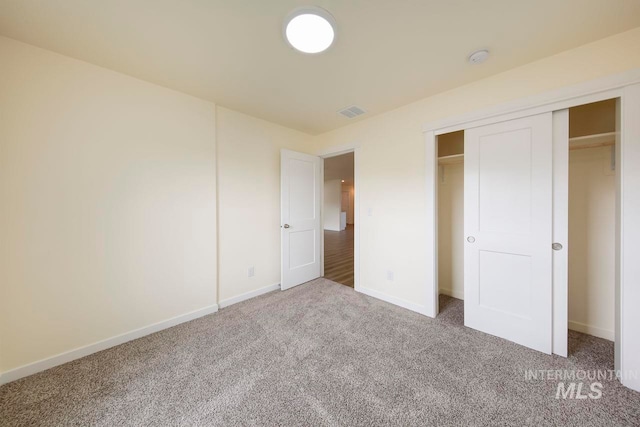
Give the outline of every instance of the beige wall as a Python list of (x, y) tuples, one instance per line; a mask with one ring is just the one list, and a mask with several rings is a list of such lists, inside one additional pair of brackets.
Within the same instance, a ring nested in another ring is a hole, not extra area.
[(569, 130), (569, 137), (571, 138), (610, 132), (614, 132), (616, 127), (616, 100), (612, 99), (574, 107), (570, 109)]
[[(260, 289), (280, 283), (280, 148), (304, 151), (311, 148), (308, 135), (218, 106), (217, 111), (219, 241), (219, 300), (222, 305), (229, 300)], [(248, 267), (255, 267), (255, 277), (248, 277)]]
[(348, 207), (342, 206), (343, 210), (347, 212), (347, 224), (354, 225), (355, 205), (355, 190), (354, 185), (346, 183), (342, 183), (342, 193), (347, 192), (349, 195), (349, 203)]
[(443, 157), (462, 154), (464, 153), (464, 131), (459, 131), (440, 135), (438, 137), (438, 157)]
[[(640, 27), (633, 30), (580, 47), (422, 100), (319, 136), (315, 138), (317, 152), (325, 152), (351, 144), (360, 144), (359, 174), (360, 217), (361, 235), (361, 287), (412, 304), (422, 304), (426, 297), (426, 225), (425, 144), (421, 128), (427, 123), (573, 84), (640, 67), (640, 57), (637, 53), (640, 45)], [(395, 270), (395, 281), (387, 281), (386, 270)], [(370, 208), (372, 215), (367, 215)]]
[(324, 184), (323, 203), (324, 210), (323, 211), (323, 226), (324, 230), (336, 231), (340, 231), (340, 219), (342, 208), (342, 185), (341, 180), (337, 179), (325, 180)]
[(0, 37), (0, 284), (2, 289), (0, 312), (1, 372), (197, 310), (210, 308), (216, 304), (216, 229), (215, 108), (211, 103), (41, 49)]
[(610, 147), (570, 151), (569, 174), (569, 328), (612, 340), (614, 339), (615, 255), (615, 176), (611, 168), (611, 151)]
[(438, 284), (440, 293), (462, 299), (464, 295), (464, 163), (458, 163), (440, 166), (438, 197)]

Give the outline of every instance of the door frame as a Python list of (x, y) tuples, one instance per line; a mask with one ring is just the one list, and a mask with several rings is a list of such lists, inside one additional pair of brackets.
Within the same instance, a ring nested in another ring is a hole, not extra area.
[[(321, 183), (324, 183), (324, 159), (354, 152), (354, 290), (360, 292), (360, 222), (359, 171), (359, 166), (360, 146), (355, 144), (316, 153), (321, 159)], [(320, 249), (321, 255), (321, 277), (324, 277), (325, 260), (324, 259), (324, 229), (322, 228)], [(324, 227), (324, 185), (321, 185), (321, 226)]]
[[(426, 316), (435, 317), (438, 313), (438, 258), (437, 254), (438, 240), (438, 166), (437, 143), (438, 135), (503, 121), (549, 112), (567, 109), (576, 106), (615, 98), (619, 100), (620, 132), (617, 141), (616, 164), (618, 168), (616, 187), (616, 246), (615, 351), (615, 369), (622, 373), (621, 380), (623, 385), (640, 391), (640, 335), (633, 333), (633, 326), (640, 323), (640, 314), (632, 307), (640, 303), (640, 288), (633, 283), (640, 283), (640, 268), (633, 260), (634, 254), (640, 253), (640, 225), (633, 224), (631, 218), (640, 216), (640, 190), (633, 190), (640, 187), (640, 173), (632, 170), (640, 161), (640, 123), (637, 119), (640, 114), (640, 68), (629, 71), (550, 91), (481, 110), (425, 124), (422, 128), (425, 140), (426, 182), (426, 201), (427, 245), (425, 296)], [(557, 327), (555, 317), (553, 329)]]

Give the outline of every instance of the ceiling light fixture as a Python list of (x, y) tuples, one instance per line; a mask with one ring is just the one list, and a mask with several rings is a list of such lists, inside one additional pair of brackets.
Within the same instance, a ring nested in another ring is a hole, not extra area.
[(336, 25), (335, 20), (331, 14), (325, 10), (321, 8), (313, 6), (308, 6), (295, 9), (289, 14), (285, 20), (283, 30), (285, 40), (295, 49), (301, 52), (309, 54), (315, 54), (320, 53), (328, 49), (334, 43), (336, 32)]

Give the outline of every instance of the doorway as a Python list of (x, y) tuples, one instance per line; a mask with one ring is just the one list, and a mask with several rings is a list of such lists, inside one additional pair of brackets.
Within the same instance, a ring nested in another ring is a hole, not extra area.
[(324, 254), (324, 278), (353, 288), (355, 284), (355, 268), (354, 261), (355, 239), (355, 158), (354, 153), (352, 152), (326, 158), (324, 162), (323, 220)]
[[(353, 146), (337, 152), (329, 152), (318, 155), (314, 155), (281, 149), (281, 280), (280, 287), (283, 291), (321, 277), (325, 277), (324, 223), (323, 219), (325, 215), (324, 196), (325, 161), (330, 162), (329, 175), (333, 174), (331, 159), (335, 157), (346, 166), (337, 168), (338, 186), (332, 187), (335, 194), (334, 208), (338, 215), (331, 220), (338, 222), (338, 234), (340, 230), (340, 221), (342, 216), (343, 223), (348, 221), (352, 227), (344, 227), (346, 232), (341, 235), (347, 243), (350, 261), (344, 263), (344, 268), (348, 268), (351, 278), (334, 277), (332, 273), (330, 278), (336, 279), (357, 291), (361, 291), (359, 284), (359, 251), (360, 245), (359, 218), (358, 173), (359, 146)], [(342, 210), (343, 198), (342, 183), (350, 196)], [(350, 172), (342, 178), (343, 168), (348, 168)], [(349, 216), (340, 215), (344, 210)]]
[[(438, 228), (437, 234), (438, 256), (438, 279), (440, 312), (457, 308), (461, 311), (464, 298), (464, 138), (464, 131), (457, 131), (438, 136), (438, 187), (437, 196), (438, 216), (437, 220)], [(462, 323), (464, 319), (457, 319)]]
[[(616, 200), (616, 174), (618, 168), (616, 164), (617, 100), (611, 99), (569, 108), (568, 177), (568, 304), (569, 354), (575, 351), (575, 347), (586, 340), (594, 341), (593, 337), (613, 342), (615, 338), (615, 326)], [(600, 345), (614, 345), (604, 343)]]

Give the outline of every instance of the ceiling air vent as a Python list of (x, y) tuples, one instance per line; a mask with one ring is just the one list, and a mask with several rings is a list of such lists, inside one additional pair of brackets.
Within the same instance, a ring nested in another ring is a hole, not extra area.
[(366, 111), (359, 107), (355, 106), (351, 106), (338, 111), (338, 113), (350, 119), (356, 117), (365, 113)]

